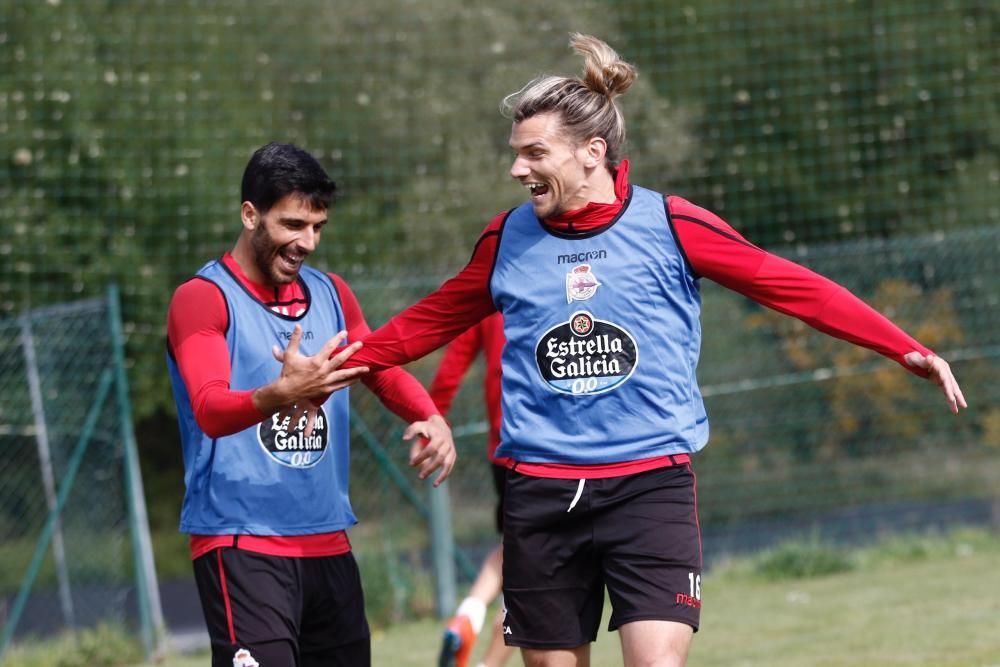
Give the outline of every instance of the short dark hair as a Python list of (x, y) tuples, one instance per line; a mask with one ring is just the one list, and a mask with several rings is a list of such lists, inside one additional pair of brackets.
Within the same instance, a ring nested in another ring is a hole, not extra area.
[(285, 196), (292, 194), (298, 195), (315, 210), (326, 210), (333, 199), (336, 185), (316, 159), (306, 151), (294, 145), (272, 142), (256, 150), (246, 166), (241, 183), (241, 202), (250, 201), (261, 213), (265, 213), (276, 203)]

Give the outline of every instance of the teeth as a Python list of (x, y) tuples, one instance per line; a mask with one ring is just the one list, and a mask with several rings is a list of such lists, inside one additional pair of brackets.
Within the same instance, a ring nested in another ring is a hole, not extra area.
[(525, 186), (534, 194), (536, 189), (542, 186), (544, 184), (538, 183), (529, 183)]

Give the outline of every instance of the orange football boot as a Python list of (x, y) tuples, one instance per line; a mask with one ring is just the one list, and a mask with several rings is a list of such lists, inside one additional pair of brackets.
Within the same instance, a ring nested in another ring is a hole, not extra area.
[(468, 667), (469, 659), (474, 644), (476, 640), (476, 635), (468, 618), (462, 614), (451, 618), (444, 631), (441, 650), (439, 658), (438, 667)]

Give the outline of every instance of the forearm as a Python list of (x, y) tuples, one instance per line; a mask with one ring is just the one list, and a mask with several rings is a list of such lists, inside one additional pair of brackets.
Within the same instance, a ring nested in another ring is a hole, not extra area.
[(384, 406), (406, 422), (420, 421), (440, 413), (420, 382), (409, 373), (400, 368), (391, 368), (386, 370), (367, 375), (363, 381), (368, 388), (376, 395)]
[(496, 244), (495, 234), (487, 233), (480, 241), (469, 264), (458, 274), (447, 281), (437, 290), (395, 316), (384, 325), (363, 339), (364, 346), (345, 363), (344, 367), (369, 366), (373, 371), (406, 364), (420, 358), (447, 343), (496, 310), (488, 285)]
[(838, 286), (821, 311), (812, 317), (800, 317), (809, 325), (824, 333), (857, 345), (865, 347), (894, 360), (909, 371), (922, 377), (928, 376), (925, 370), (912, 366), (905, 361), (904, 357), (908, 352), (917, 351), (924, 355), (930, 354), (931, 350), (909, 335), (897, 325), (845, 288)]
[(270, 403), (265, 392), (265, 400), (259, 404), (254, 397), (259, 390), (232, 390), (230, 384), (231, 372), (227, 346), (223, 337), (206, 333), (188, 336), (182, 344), (174, 347), (174, 353), (180, 373), (190, 396), (192, 412), (200, 429), (210, 437), (221, 437), (235, 433), (261, 421), (270, 411), (264, 411)]
[(193, 416), (200, 429), (210, 437), (221, 437), (238, 432), (261, 421), (265, 416), (255, 405), (252, 391), (233, 391), (230, 386), (231, 370), (229, 352), (225, 336), (228, 325), (227, 309), (220, 290), (212, 282), (202, 279), (192, 279), (181, 285), (172, 298), (167, 318), (168, 348), (176, 364), (190, 400)]
[(210, 437), (216, 438), (234, 434), (260, 422), (273, 410), (265, 412), (258, 408), (254, 400), (255, 391), (231, 391), (225, 383), (213, 383), (203, 387), (192, 400), (192, 406), (196, 422), (201, 430)]
[(670, 198), (672, 218), (678, 239), (695, 272), (776, 311), (795, 317), (824, 333), (880, 353), (896, 361), (915, 374), (925, 376), (927, 371), (908, 365), (903, 358), (908, 352), (917, 351), (927, 355), (929, 350), (841, 285), (800, 265), (760, 249), (745, 239), (724, 221), (713, 214), (678, 198)]

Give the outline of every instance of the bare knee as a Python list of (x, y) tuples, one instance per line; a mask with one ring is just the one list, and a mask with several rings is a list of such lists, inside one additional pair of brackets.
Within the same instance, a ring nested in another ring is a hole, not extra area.
[(543, 650), (522, 648), (521, 653), (525, 667), (590, 667), (590, 644), (585, 645), (571, 649), (549, 649)]

